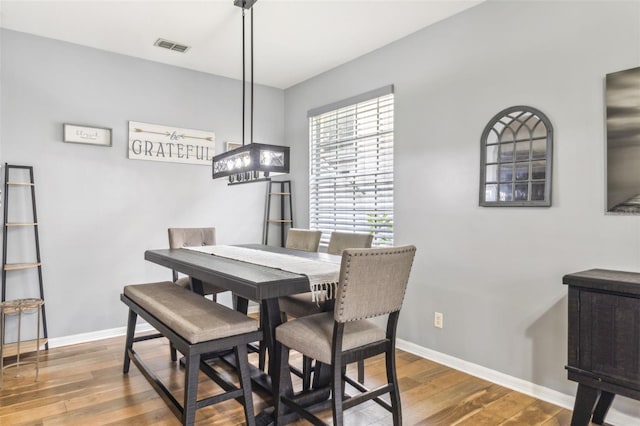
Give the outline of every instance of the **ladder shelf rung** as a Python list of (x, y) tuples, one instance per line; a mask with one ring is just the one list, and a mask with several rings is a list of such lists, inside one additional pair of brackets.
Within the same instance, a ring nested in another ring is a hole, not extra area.
[(9, 186), (32, 186), (36, 185), (34, 183), (26, 182), (6, 182), (6, 185)]
[(271, 192), (270, 195), (276, 195), (287, 196), (292, 194), (288, 192), (287, 192)]
[(29, 226), (38, 226), (38, 223), (36, 222), (33, 222), (29, 223), (5, 223), (5, 226), (10, 227)]
[(35, 263), (17, 263), (5, 264), (4, 266), (4, 271), (20, 270), (33, 268), (40, 267), (41, 265), (40, 261)]
[(273, 219), (269, 219), (271, 220), (267, 220), (267, 222), (278, 223), (290, 223), (293, 221), (289, 220)]
[[(20, 351), (21, 355), (26, 353), (35, 352), (37, 347), (37, 339), (22, 341), (20, 344)], [(2, 351), (2, 356), (3, 358), (15, 356), (17, 355), (17, 343), (8, 343), (3, 346)], [(43, 350), (48, 342), (48, 338), (40, 338), (40, 349)]]

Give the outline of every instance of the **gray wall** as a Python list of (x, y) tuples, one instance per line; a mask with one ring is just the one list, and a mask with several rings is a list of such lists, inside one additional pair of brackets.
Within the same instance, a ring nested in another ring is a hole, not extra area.
[[(639, 217), (605, 216), (604, 78), (607, 73), (638, 66), (640, 59), (640, 2), (488, 2), (285, 91), (286, 139), (292, 147), (298, 218), (308, 218), (308, 185), (307, 110), (393, 83), (395, 87), (395, 243), (414, 244), (419, 248), (399, 326), (399, 338), (565, 393), (575, 392), (575, 384), (565, 380), (567, 288), (562, 285), (563, 274), (595, 267), (640, 271)], [(551, 119), (555, 132), (552, 208), (480, 208), (478, 202), (480, 134), (490, 118), (505, 107), (524, 104), (539, 108)], [(434, 310), (444, 313), (444, 330), (432, 327)], [(616, 402), (623, 410), (640, 416), (639, 404)]]
[[(125, 326), (126, 311), (118, 296), (124, 284), (169, 279), (170, 271), (143, 260), (144, 249), (168, 247), (166, 228), (173, 226), (217, 226), (219, 243), (259, 242), (261, 238), (265, 187), (264, 183), (229, 187), (224, 180), (211, 180), (211, 167), (127, 159), (128, 120), (187, 128), (211, 130), (216, 133), (216, 149), (221, 153), (224, 141), (241, 141), (241, 82), (16, 32), (3, 30), (1, 34), (1, 105), (2, 111), (1, 150), (3, 163), (34, 165), (47, 311), (50, 338)], [(257, 142), (284, 143), (284, 95), (282, 90), (256, 86), (255, 134)], [(64, 122), (113, 128), (113, 147), (102, 147), (62, 142), (62, 126)], [(9, 298), (25, 295), (27, 273), (10, 273)], [(20, 260), (19, 244), (9, 244), (9, 260)], [(11, 238), (18, 238), (17, 231), (12, 230)], [(11, 210), (20, 203), (10, 201)]]
[[(566, 345), (566, 288), (560, 284), (563, 274), (593, 267), (639, 271), (640, 225), (638, 217), (604, 215), (605, 160), (603, 87), (605, 73), (635, 67), (640, 59), (640, 6), (639, 2), (489, 2), (285, 91), (256, 87), (256, 141), (292, 145), (296, 218), (300, 227), (308, 220), (308, 155), (307, 110), (392, 83), (396, 89), (396, 244), (415, 243), (418, 253), (400, 324), (401, 339), (567, 393), (576, 387), (565, 379)], [(142, 260), (145, 248), (166, 246), (166, 227), (217, 225), (219, 242), (227, 244), (260, 240), (264, 188), (262, 184), (227, 187), (224, 181), (211, 181), (209, 167), (127, 160), (127, 120), (216, 131), (218, 151), (225, 140), (239, 140), (240, 83), (236, 81), (4, 30), (0, 31), (1, 162), (35, 165), (50, 336), (59, 337), (123, 326), (126, 314), (117, 297), (124, 283), (168, 279), (169, 271)], [(478, 208), (479, 136), (488, 120), (499, 110), (517, 104), (531, 105), (548, 114), (555, 128), (553, 208)], [(113, 148), (62, 143), (61, 136), (63, 122), (113, 127)], [(615, 403), (623, 411), (640, 416), (637, 402)], [(432, 328), (433, 311), (444, 312), (444, 330)]]

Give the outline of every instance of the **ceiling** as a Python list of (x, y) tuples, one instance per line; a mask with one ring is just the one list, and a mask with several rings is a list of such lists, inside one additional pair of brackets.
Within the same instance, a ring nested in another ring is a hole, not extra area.
[[(233, 6), (233, 0), (181, 1), (140, 0), (134, 1), (75, 0), (64, 1), (0, 0), (0, 23), (1, 27), (154, 61), (237, 79), (242, 79), (241, 52), (241, 8)], [(259, 0), (253, 7), (254, 19), (254, 74), (256, 83), (284, 89), (390, 43), (418, 30), (478, 4), (480, 0)], [(191, 47), (185, 54), (153, 46), (159, 37)]]

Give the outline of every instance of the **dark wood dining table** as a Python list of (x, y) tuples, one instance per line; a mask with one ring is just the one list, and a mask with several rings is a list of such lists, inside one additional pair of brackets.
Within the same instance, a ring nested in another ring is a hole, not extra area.
[[(278, 297), (308, 292), (310, 288), (307, 276), (273, 268), (240, 261), (187, 249), (159, 249), (145, 251), (144, 259), (190, 276), (194, 292), (202, 292), (202, 283), (207, 282), (231, 291), (238, 297), (260, 303), (264, 341), (269, 351), (268, 373), (272, 375), (276, 372), (274, 351), (275, 341), (275, 329), (281, 322)], [(339, 265), (342, 257), (324, 253), (303, 251), (257, 244), (246, 244), (238, 246), (335, 263)], [(252, 375), (253, 382), (272, 392), (272, 384), (276, 382), (274, 377), (265, 380), (264, 374), (254, 371)]]

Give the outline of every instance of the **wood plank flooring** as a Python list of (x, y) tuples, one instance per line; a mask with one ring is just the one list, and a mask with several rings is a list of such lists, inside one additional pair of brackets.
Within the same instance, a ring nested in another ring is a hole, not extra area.
[[(3, 384), (0, 394), (0, 425), (178, 425), (179, 422), (133, 364), (128, 375), (121, 374), (124, 338), (114, 338), (89, 343), (52, 349), (41, 354), (39, 382), (34, 382), (34, 366), (21, 366), (19, 378), (14, 367), (5, 370)], [(397, 362), (403, 409), (403, 425), (475, 425), (530, 425), (561, 426), (570, 425), (570, 411), (398, 350)], [(181, 401), (183, 375), (176, 363), (170, 363), (168, 341), (164, 339), (155, 339), (137, 344), (137, 351)], [(198, 410), (197, 425), (243, 425), (243, 410), (236, 401), (227, 402)], [(351, 426), (391, 425), (391, 416), (372, 401), (345, 412), (345, 424)], [(383, 357), (375, 357), (366, 362), (367, 385), (373, 386), (385, 380)], [(203, 375), (199, 391), (201, 396), (217, 393), (220, 389)], [(257, 390), (254, 394), (254, 405), (257, 412), (270, 405), (270, 398)], [(330, 410), (320, 414), (330, 422)], [(36, 354), (29, 354), (26, 359), (34, 359)], [(257, 363), (255, 353), (250, 361)], [(298, 421), (295, 425), (304, 425), (305, 421)]]

